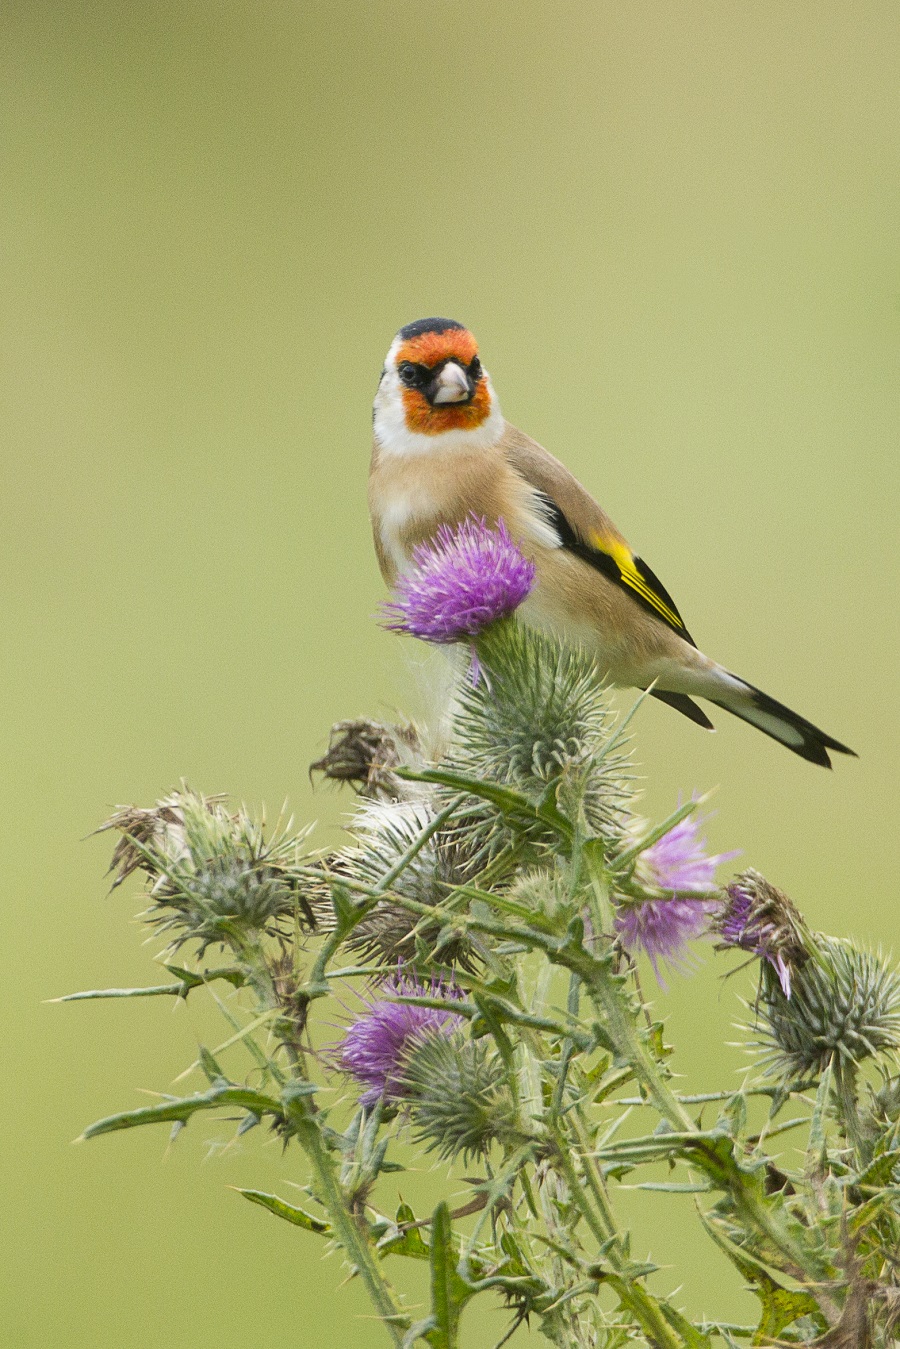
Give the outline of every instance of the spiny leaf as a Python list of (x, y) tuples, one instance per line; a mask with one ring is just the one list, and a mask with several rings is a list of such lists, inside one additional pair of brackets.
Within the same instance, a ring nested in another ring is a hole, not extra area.
[(687, 1349), (711, 1349), (711, 1342), (708, 1334), (700, 1330), (665, 1299), (659, 1299), (659, 1307), (664, 1317), (669, 1324), (680, 1336)]
[(689, 1193), (709, 1193), (711, 1185), (703, 1183), (688, 1183), (644, 1182), (632, 1187), (626, 1186), (622, 1188), (633, 1188), (647, 1191), (684, 1194)]
[(574, 834), (573, 825), (554, 803), (546, 798), (535, 804), (524, 795), (510, 788), (447, 770), (424, 770), (420, 772), (405, 768), (397, 770), (399, 775), (407, 780), (437, 784), (467, 792), (489, 802), (505, 814), (537, 820), (549, 825), (566, 841), (571, 841)]
[(205, 1046), (200, 1045), (198, 1049), (198, 1060), (201, 1068), (211, 1085), (219, 1083), (227, 1083), (227, 1079), (213, 1054)]
[(395, 1217), (396, 1229), (379, 1241), (377, 1248), (380, 1255), (397, 1254), (419, 1259), (429, 1260), (430, 1253), (429, 1248), (422, 1235), (413, 1211), (407, 1203), (401, 1201)]
[(246, 982), (246, 972), (237, 966), (223, 966), (200, 972), (192, 971), (171, 963), (166, 963), (163, 968), (193, 988), (197, 986), (221, 979), (231, 983), (233, 987), (238, 988), (243, 987)]
[(86, 1139), (117, 1131), (154, 1123), (181, 1121), (185, 1122), (197, 1112), (216, 1109), (226, 1106), (234, 1106), (262, 1114), (281, 1115), (282, 1110), (279, 1102), (249, 1088), (230, 1086), (213, 1086), (208, 1092), (187, 1098), (164, 1101), (160, 1104), (113, 1115), (100, 1120), (85, 1129), (82, 1138)]
[(713, 1240), (749, 1282), (762, 1305), (760, 1321), (753, 1339), (753, 1345), (766, 1345), (779, 1336), (782, 1330), (804, 1315), (813, 1316), (820, 1323), (821, 1315), (816, 1299), (786, 1274), (776, 1271), (730, 1239), (716, 1220), (702, 1212), (698, 1206), (697, 1211), (703, 1225)]
[(265, 1208), (276, 1216), (292, 1224), (321, 1235), (328, 1235), (332, 1229), (328, 1223), (311, 1215), (302, 1209), (287, 1203), (274, 1195), (251, 1189), (238, 1188), (237, 1192), (247, 1199)]
[(882, 1189), (893, 1181), (894, 1173), (900, 1163), (900, 1149), (895, 1149), (883, 1153), (877, 1157), (856, 1177), (854, 1184), (863, 1187)]
[(245, 973), (237, 967), (223, 967), (198, 973), (173, 964), (165, 964), (164, 968), (178, 979), (176, 983), (134, 988), (112, 988), (77, 992), (49, 1000), (54, 1003), (101, 999), (170, 996), (185, 998), (191, 990), (218, 979), (223, 979), (240, 988), (245, 982)]

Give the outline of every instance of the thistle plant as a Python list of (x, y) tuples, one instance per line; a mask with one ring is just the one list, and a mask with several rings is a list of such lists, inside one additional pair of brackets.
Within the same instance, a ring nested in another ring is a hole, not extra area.
[[(417, 555), (418, 568), (404, 580), (389, 620), (408, 635), (470, 648), (476, 677), (461, 677), (448, 744), (431, 758), (416, 728), (341, 722), (316, 769), (358, 791), (345, 848), (318, 854), (288, 821), (270, 833), (246, 811), (183, 786), (146, 809), (122, 808), (103, 826), (119, 835), (113, 858), (115, 884), (144, 875), (147, 922), (161, 943), (166, 980), (141, 989), (98, 990), (69, 998), (194, 997), (216, 987), (230, 1026), (220, 1050), (200, 1050), (196, 1091), (102, 1119), (85, 1130), (86, 1138), (157, 1123), (180, 1133), (196, 1114), (222, 1111), (224, 1128), (276, 1130), (306, 1191), (302, 1203), (250, 1188), (240, 1193), (299, 1230), (297, 1242), (328, 1241), (364, 1285), (387, 1344), (454, 1349), (476, 1304), (491, 1300), (508, 1311), (500, 1345), (526, 1322), (561, 1349), (642, 1345), (658, 1349), (710, 1349), (719, 1344), (889, 1347), (900, 1319), (900, 975), (885, 958), (814, 930), (784, 893), (751, 868), (721, 884), (720, 871), (735, 855), (708, 852), (694, 795), (656, 825), (638, 817), (628, 726), (613, 715), (601, 675), (586, 652), (564, 649), (519, 621), (515, 610), (530, 588), (528, 568), (507, 532), (474, 520)], [(693, 1096), (678, 1090), (672, 1052), (637, 977), (641, 961), (687, 976), (703, 952), (756, 981), (746, 1000), (748, 1066), (741, 1083)], [(690, 1319), (625, 1228), (617, 1208), (620, 1182), (666, 1189), (646, 1169), (662, 1162), (672, 1170), (671, 1188), (695, 1193), (699, 1225), (759, 1298), (754, 1323)], [(397, 1196), (402, 1143), (432, 1170), (434, 1205), (419, 1215)], [(408, 1262), (429, 1262), (432, 1304), (414, 1315), (402, 1288)], [(465, 1170), (469, 1201), (450, 1210), (456, 1165)]]

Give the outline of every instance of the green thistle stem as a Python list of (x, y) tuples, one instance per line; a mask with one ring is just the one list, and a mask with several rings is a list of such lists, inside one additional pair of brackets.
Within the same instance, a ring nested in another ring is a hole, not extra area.
[(604, 1020), (604, 1027), (616, 1048), (617, 1054), (625, 1060), (661, 1115), (680, 1132), (695, 1132), (696, 1126), (690, 1115), (664, 1082), (656, 1064), (639, 1038), (638, 1032), (621, 993), (621, 986), (605, 962), (595, 960), (585, 951), (585, 959), (578, 962), (578, 971), (591, 998)]
[[(312, 1096), (303, 1094), (292, 1095), (289, 1086), (285, 1093), (286, 1112), (292, 1133), (302, 1148), (315, 1175), (319, 1195), (329, 1217), (334, 1233), (360, 1277), (378, 1314), (382, 1319), (395, 1345), (401, 1346), (410, 1321), (397, 1302), (395, 1294), (383, 1274), (368, 1238), (353, 1215), (324, 1141)], [(263, 1010), (277, 1010), (280, 1005), (261, 944), (245, 938), (239, 941), (233, 939), (232, 944), (246, 966), (248, 982), (256, 993)], [(291, 1038), (282, 1036), (282, 1040), (297, 1078), (304, 1079), (302, 1048)]]
[[(598, 1213), (587, 1197), (587, 1192), (571, 1161), (568, 1141), (554, 1130), (553, 1138), (555, 1145), (553, 1164), (566, 1183), (571, 1199), (582, 1214), (598, 1244), (602, 1246), (612, 1240), (607, 1252), (607, 1258), (618, 1276), (615, 1282), (616, 1290), (621, 1302), (633, 1315), (644, 1331), (654, 1349), (684, 1349), (684, 1342), (667, 1322), (655, 1298), (643, 1287), (627, 1275), (627, 1260), (621, 1248), (621, 1241), (612, 1212), (603, 1193)], [(596, 1203), (598, 1191), (585, 1176), (592, 1197)]]
[[(632, 1017), (621, 992), (621, 984), (615, 979), (606, 960), (597, 960), (589, 957), (590, 967), (587, 978), (582, 971), (582, 978), (592, 1000), (604, 1015), (606, 1027), (621, 1057), (626, 1060), (637, 1078), (645, 1088), (662, 1116), (680, 1130), (694, 1131), (695, 1122), (663, 1080), (657, 1066), (640, 1040)], [(613, 921), (609, 878), (599, 851), (592, 847), (586, 847), (581, 856), (598, 903), (604, 916), (608, 913), (610, 926)]]
[(302, 1147), (315, 1173), (320, 1197), (332, 1224), (333, 1230), (350, 1261), (355, 1267), (378, 1314), (381, 1318), (395, 1345), (401, 1346), (410, 1323), (409, 1317), (401, 1310), (391, 1286), (385, 1278), (367, 1237), (347, 1207), (346, 1198), (323, 1140), (320, 1127), (308, 1096), (298, 1096), (288, 1101), (287, 1112), (293, 1133)]
[(866, 1159), (866, 1143), (860, 1125), (857, 1091), (858, 1070), (856, 1064), (835, 1053), (833, 1058), (834, 1080), (834, 1091), (839, 1119), (846, 1138), (853, 1148), (859, 1162), (864, 1163)]

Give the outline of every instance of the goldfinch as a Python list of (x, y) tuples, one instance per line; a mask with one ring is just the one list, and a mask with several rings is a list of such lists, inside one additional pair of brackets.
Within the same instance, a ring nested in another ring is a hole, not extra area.
[(413, 547), (432, 539), (441, 524), (457, 525), (473, 514), (493, 525), (501, 521), (536, 569), (536, 585), (518, 612), (529, 623), (593, 650), (599, 666), (614, 684), (645, 689), (707, 730), (713, 724), (692, 698), (702, 697), (758, 728), (807, 760), (830, 768), (829, 750), (852, 755), (853, 751), (699, 651), (671, 596), (590, 495), (561, 462), (505, 420), (472, 334), (460, 322), (432, 317), (403, 326), (389, 348), (373, 406), (374, 442), (369, 481), (369, 500), (376, 554), (388, 587), (411, 565)]

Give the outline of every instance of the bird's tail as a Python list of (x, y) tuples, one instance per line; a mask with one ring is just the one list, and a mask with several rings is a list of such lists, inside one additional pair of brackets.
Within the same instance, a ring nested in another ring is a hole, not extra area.
[(831, 768), (828, 750), (856, 757), (856, 752), (825, 733), (810, 722), (757, 688), (736, 676), (730, 675), (728, 680), (734, 684), (724, 696), (710, 698), (714, 703), (759, 729), (810, 762)]

